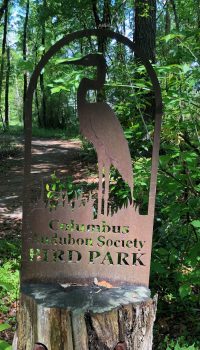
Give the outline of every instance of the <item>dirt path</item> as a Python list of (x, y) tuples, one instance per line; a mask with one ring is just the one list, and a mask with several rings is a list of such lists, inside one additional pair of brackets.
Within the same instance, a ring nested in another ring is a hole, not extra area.
[[(36, 183), (40, 174), (46, 177), (53, 173), (55, 171), (62, 176), (71, 175), (77, 182), (81, 179), (87, 180), (90, 175), (90, 171), (87, 166), (81, 162), (81, 142), (77, 140), (71, 140), (67, 141), (61, 140), (54, 140), (38, 139), (34, 138), (32, 142), (32, 168), (33, 178)], [(6, 218), (21, 219), (22, 213), (22, 201), (23, 179), (23, 153), (22, 155), (12, 158), (7, 159), (0, 175), (0, 222), (4, 221)], [(19, 140), (19, 144), (23, 145), (23, 140)]]
[[(1, 250), (0, 255), (0, 262), (9, 256), (19, 257), (21, 237), (22, 221), (22, 214), (23, 170), (24, 165), (23, 152), (23, 140), (17, 137), (17, 144), (21, 146), (21, 151), (14, 156), (0, 161), (0, 248), (2, 243), (6, 249)], [(69, 174), (77, 182), (84, 181), (93, 183), (97, 178), (95, 175), (96, 167), (94, 164), (90, 164), (84, 159), (83, 154), (81, 141), (75, 140), (63, 141), (65, 140), (50, 140), (33, 138), (32, 145), (32, 177), (33, 181), (36, 186), (35, 190), (41, 186), (41, 177), (49, 177), (55, 170), (58, 177), (65, 179)], [(9, 311), (4, 313), (0, 311), (0, 322), (10, 323), (10, 317), (15, 317), (16, 313), (17, 302), (7, 301), (7, 296), (5, 292), (5, 303), (9, 304)], [(11, 343), (13, 338), (13, 328), (2, 333), (1, 336), (5, 340)], [(13, 250), (9, 244), (14, 244), (15, 249)], [(8, 247), (5, 243), (5, 240), (8, 244)], [(15, 320), (13, 324), (15, 327)]]

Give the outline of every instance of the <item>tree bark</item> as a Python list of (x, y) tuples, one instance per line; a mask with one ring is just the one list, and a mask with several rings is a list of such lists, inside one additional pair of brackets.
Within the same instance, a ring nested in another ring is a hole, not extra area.
[[(95, 21), (96, 28), (99, 29), (110, 29), (111, 23), (111, 15), (110, 8), (111, 4), (110, 0), (104, 0), (103, 5), (103, 12), (102, 21), (98, 13), (97, 2), (97, 0), (92, 0), (92, 8)], [(106, 45), (107, 41), (106, 37), (98, 37), (97, 42), (98, 48), (98, 52), (100, 52), (104, 55), (106, 51)], [(102, 89), (97, 92), (97, 101), (101, 102), (106, 100), (105, 92), (105, 88), (103, 87)]]
[(136, 46), (141, 49), (144, 53), (147, 59), (154, 63), (155, 63), (156, 51), (156, 0), (135, 0), (135, 30), (134, 39)]
[[(155, 63), (156, 59), (156, 0), (135, 0), (135, 28), (134, 39), (136, 48), (139, 48), (144, 54), (147, 59), (153, 63)], [(146, 122), (154, 120), (155, 107), (154, 94), (153, 92), (148, 92), (150, 93), (145, 95), (146, 107), (144, 113), (144, 118), (143, 122), (147, 123)], [(139, 57), (135, 56), (136, 62), (141, 64)], [(135, 76), (137, 77), (137, 72)], [(140, 76), (137, 78), (140, 79)]]
[(38, 127), (41, 127), (41, 119), (39, 107), (38, 92), (37, 88), (36, 86), (35, 93), (35, 107), (37, 115), (37, 121)]
[(10, 49), (11, 48), (7, 47), (7, 65), (6, 76), (6, 80), (5, 97), (5, 123), (7, 129), (9, 126), (9, 86), (10, 70)]
[(200, 28), (200, 0), (198, 0), (197, 3), (197, 28)]
[[(3, 85), (4, 73), (5, 59), (6, 47), (7, 35), (8, 17), (8, 1), (7, 3), (7, 7), (5, 8), (4, 21), (3, 35), (2, 48), (1, 66), (0, 69), (0, 111), (1, 117), (2, 115), (2, 97)], [(2, 121), (4, 125), (3, 117), (2, 117)]]
[(140, 350), (152, 350), (152, 340), (153, 326), (155, 319), (157, 304), (157, 297), (150, 298), (148, 289), (144, 287), (133, 286), (107, 289), (94, 286), (72, 286), (62, 289), (60, 285), (28, 285), (23, 288), (20, 300), (20, 307), (18, 317), (18, 327), (13, 346), (13, 350), (32, 350), (37, 342), (46, 346), (48, 350), (109, 350), (113, 349)]
[(0, 8), (0, 21), (2, 18), (5, 10), (7, 9), (9, 0), (3, 0), (2, 4)]
[[(37, 115), (37, 121), (38, 127), (41, 127), (41, 119), (39, 107), (38, 91), (37, 86), (36, 85), (35, 94), (35, 108)], [(35, 49), (35, 66), (36, 68), (38, 57), (38, 49), (37, 44), (36, 42)]]
[(180, 30), (179, 21), (176, 5), (175, 0), (170, 0), (173, 10), (174, 14), (175, 23), (177, 32), (181, 31)]
[[(42, 99), (42, 121), (43, 127), (47, 127), (46, 112), (46, 101), (45, 90), (44, 79), (44, 75), (43, 71), (40, 75), (40, 84)], [(42, 36), (41, 43), (44, 48), (43, 53), (44, 55), (45, 51), (45, 22), (46, 22), (45, 18), (46, 14), (47, 4), (46, 0), (43, 0), (43, 14), (42, 29)]]
[(165, 22), (165, 35), (168, 35), (170, 33), (171, 27), (171, 21), (169, 7), (169, 1), (167, 0), (166, 7)]
[[(23, 37), (23, 59), (25, 63), (27, 59), (27, 33), (28, 27), (29, 11), (30, 3), (29, 5), (29, 0), (27, 0), (26, 5), (26, 11), (24, 24)], [(23, 96), (23, 115), (24, 127), (25, 125), (25, 103), (27, 90), (28, 80), (28, 76), (26, 71), (25, 71), (24, 75), (24, 79)]]

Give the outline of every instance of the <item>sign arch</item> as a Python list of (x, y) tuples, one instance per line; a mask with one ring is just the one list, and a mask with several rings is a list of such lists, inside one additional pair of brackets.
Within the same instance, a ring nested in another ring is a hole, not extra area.
[[(120, 34), (104, 29), (89, 29), (87, 30), (81, 30), (65, 36), (57, 42), (46, 52), (37, 65), (31, 77), (27, 92), (25, 104), (25, 155), (24, 178), (23, 209), (22, 248), (26, 258), (27, 241), (30, 239), (29, 234), (29, 226), (28, 221), (31, 208), (30, 198), (31, 170), (31, 150), (32, 128), (32, 107), (33, 95), (37, 85), (38, 78), (42, 70), (48, 62), (61, 48), (75, 40), (83, 38), (87, 38), (93, 36), (100, 37), (105, 37), (116, 40), (117, 42), (121, 43), (130, 48), (131, 51), (137, 54), (145, 68), (151, 81), (154, 90), (155, 100), (155, 116), (154, 135), (151, 172), (149, 197), (148, 210), (148, 214), (146, 218), (140, 219), (145, 221), (144, 228), (142, 234), (144, 239), (145, 232), (149, 232), (148, 243), (147, 263), (145, 266), (145, 272), (142, 278), (141, 283), (147, 285), (149, 276), (150, 259), (152, 239), (153, 221), (154, 215), (156, 188), (158, 163), (162, 110), (162, 99), (160, 86), (154, 69), (149, 61), (145, 57), (144, 53), (129, 39)], [(26, 259), (22, 261), (22, 280), (28, 279), (29, 271), (35, 277), (34, 273), (38, 274), (32, 270), (31, 263), (26, 264)], [(133, 252), (133, 265), (140, 264), (140, 260)], [(113, 276), (110, 271), (108, 276)], [(135, 282), (140, 283), (140, 278)], [(134, 277), (132, 277), (132, 282), (133, 284)], [(105, 268), (105, 276), (107, 272)], [(81, 271), (77, 270), (78, 274)]]
[[(156, 73), (150, 62), (145, 57), (144, 53), (128, 38), (118, 33), (105, 29), (89, 29), (87, 30), (83, 30), (68, 34), (51, 46), (41, 59), (33, 72), (28, 86), (25, 104), (25, 147), (24, 188), (24, 200), (26, 203), (26, 207), (28, 203), (29, 185), (29, 181), (31, 165), (31, 150), (32, 128), (32, 107), (33, 95), (37, 85), (38, 78), (42, 70), (48, 62), (62, 47), (71, 43), (72, 41), (86, 37), (97, 36), (109, 37), (110, 38), (129, 47), (140, 59), (142, 63), (145, 67), (153, 86), (155, 97), (155, 116), (154, 137), (152, 157), (152, 162), (150, 186), (148, 214), (154, 215), (156, 187), (159, 151), (160, 135), (162, 111), (162, 101), (161, 90)], [(26, 208), (23, 208), (23, 212), (26, 212)]]

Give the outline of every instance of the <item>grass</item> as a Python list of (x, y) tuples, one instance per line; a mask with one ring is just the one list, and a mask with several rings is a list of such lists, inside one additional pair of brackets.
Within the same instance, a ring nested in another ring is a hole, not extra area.
[(8, 345), (2, 344), (4, 340), (8, 340), (11, 342), (13, 333), (16, 328), (16, 314), (17, 302), (19, 295), (19, 269), (21, 257), (20, 258), (21, 250), (21, 226), (19, 222), (13, 222), (10, 218), (10, 223), (7, 219), (1, 226), (0, 235), (0, 313), (1, 325), (9, 324), (10, 327), (9, 332), (9, 339), (7, 337), (5, 332), (0, 333), (0, 339), (4, 339), (0, 343), (0, 349), (9, 349)]
[[(16, 296), (18, 295), (19, 279), (19, 268), (21, 256), (21, 225), (17, 221), (13, 222), (11, 219), (4, 222), (1, 226), (0, 245), (0, 312), (7, 313), (9, 309), (11, 303), (16, 300)], [(10, 227), (11, 223), (13, 227)], [(5, 235), (6, 231), (8, 233)], [(11, 228), (8, 230), (9, 227)]]
[(164, 341), (161, 346), (157, 350), (194, 350), (199, 350), (200, 343), (198, 342), (191, 342), (191, 345), (189, 345), (188, 341), (185, 340), (184, 336), (179, 337), (177, 340), (169, 339), (168, 335), (167, 337), (165, 337)]
[(12, 303), (18, 299), (19, 293), (19, 263), (15, 260), (11, 260), (6, 262), (1, 266), (0, 267), (0, 312), (1, 312), (5, 314), (9, 312)]
[(13, 157), (18, 155), (22, 152), (22, 148), (17, 139), (13, 136), (9, 135), (7, 133), (1, 134), (0, 135), (0, 140), (1, 138), (0, 147), (0, 161), (9, 157)]
[[(60, 129), (46, 128), (48, 129), (42, 128), (38, 128), (37, 126), (33, 125), (32, 132), (32, 136), (34, 137), (52, 139), (52, 138), (57, 139), (67, 140), (70, 139), (79, 139), (80, 135), (79, 136), (79, 131), (77, 126), (71, 126), (70, 128), (66, 129)], [(24, 134), (24, 130), (22, 125), (18, 124), (12, 124), (14, 125), (10, 125), (8, 130), (6, 131), (2, 131), (4, 130), (0, 129), (0, 135), (7, 134), (5, 135), (16, 136), (23, 136)]]

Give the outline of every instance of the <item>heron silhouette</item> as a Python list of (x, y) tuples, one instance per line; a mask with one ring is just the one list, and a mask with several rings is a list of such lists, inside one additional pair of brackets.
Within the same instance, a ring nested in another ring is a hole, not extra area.
[(131, 157), (127, 141), (125, 138), (121, 125), (110, 106), (104, 102), (99, 102), (91, 103), (87, 101), (87, 92), (91, 90), (98, 90), (102, 88), (105, 82), (106, 72), (106, 61), (103, 55), (98, 53), (94, 54), (90, 54), (78, 60), (69, 60), (62, 63), (86, 66), (97, 66), (97, 74), (96, 79), (83, 78), (81, 81), (77, 91), (77, 106), (80, 125), (80, 131), (84, 137), (86, 137), (93, 145), (97, 153), (99, 178), (98, 201), (98, 216), (102, 215), (103, 183), (103, 172), (105, 178), (104, 201), (104, 216), (107, 216), (108, 212), (109, 186), (109, 176), (111, 164), (119, 171), (119, 172), (126, 183), (128, 183), (132, 194), (133, 188), (133, 177)]

